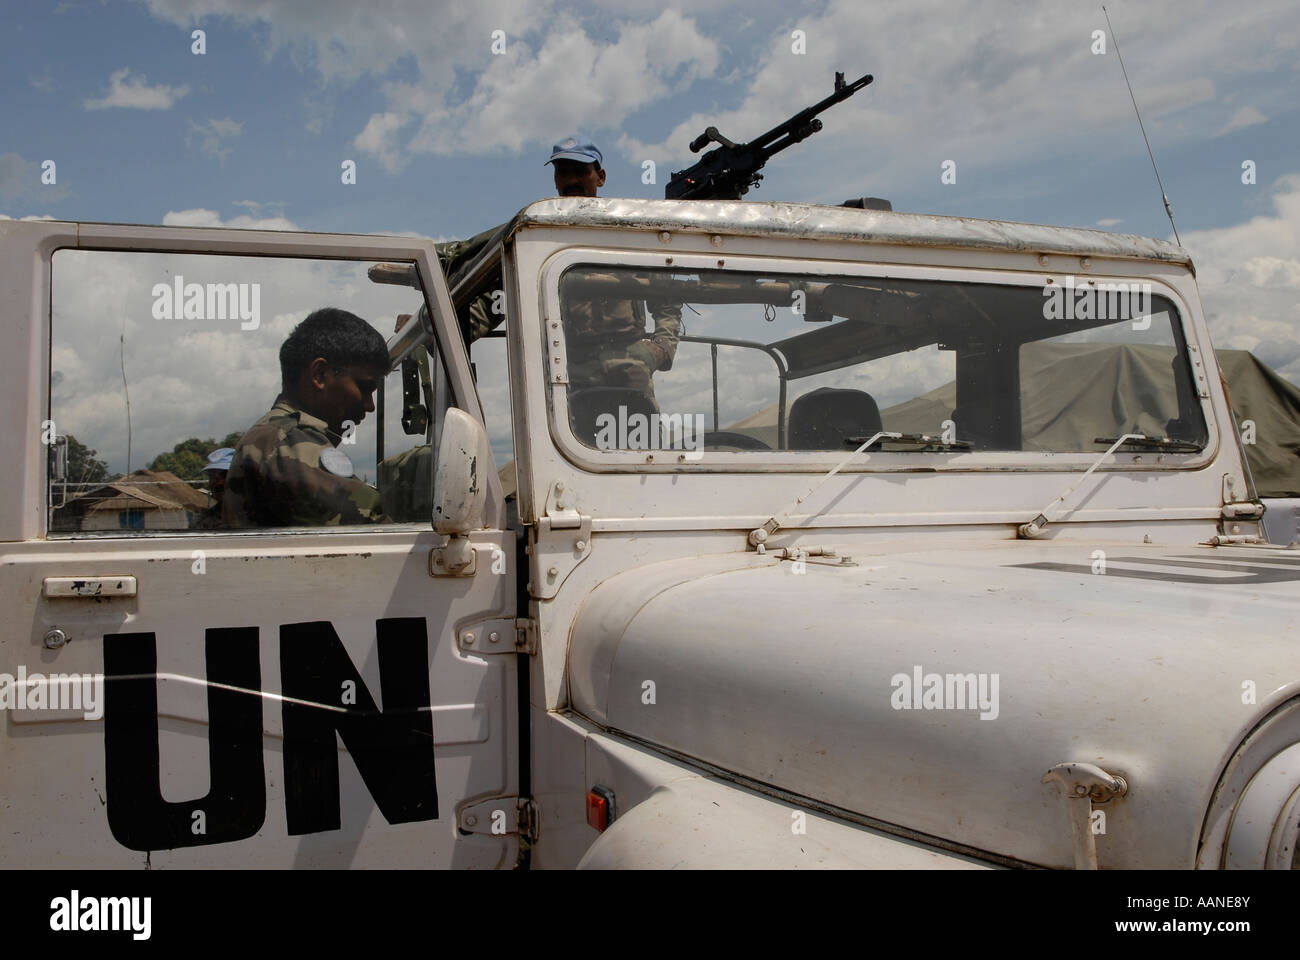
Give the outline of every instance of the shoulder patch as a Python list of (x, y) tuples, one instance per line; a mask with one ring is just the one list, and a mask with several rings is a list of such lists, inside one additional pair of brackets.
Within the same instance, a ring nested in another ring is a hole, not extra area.
[(354, 475), (354, 467), (349, 457), (342, 451), (333, 447), (328, 447), (320, 453), (320, 465), (331, 474), (348, 479)]

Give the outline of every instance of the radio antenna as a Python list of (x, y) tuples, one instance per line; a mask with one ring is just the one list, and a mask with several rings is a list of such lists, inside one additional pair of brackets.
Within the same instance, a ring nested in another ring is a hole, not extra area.
[(1106, 19), (1126, 83), (1153, 168), (1161, 194), (1165, 210), (1173, 229), (1176, 242), (1181, 246), (1170, 201), (1165, 191), (1151, 146), (1144, 127), (1129, 78), (1121, 54), (1119, 44), (1111, 23), (1108, 12), (1103, 4), (1102, 9)]

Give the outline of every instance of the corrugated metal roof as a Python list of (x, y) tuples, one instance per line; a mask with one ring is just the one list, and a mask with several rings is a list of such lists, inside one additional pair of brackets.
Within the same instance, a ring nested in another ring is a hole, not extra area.
[(1046, 226), (1013, 222), (781, 202), (731, 201), (678, 201), (617, 198), (554, 198), (535, 202), (519, 212), (511, 226), (515, 229), (532, 226), (569, 226), (700, 232), (730, 235), (765, 236), (1052, 253), (1153, 260), (1191, 265), (1190, 255), (1182, 247), (1156, 239), (1081, 228)]
[(139, 470), (129, 476), (105, 483), (68, 500), (64, 506), (90, 511), (140, 508), (144, 505), (165, 509), (202, 509), (209, 503), (207, 496), (199, 492), (171, 472)]

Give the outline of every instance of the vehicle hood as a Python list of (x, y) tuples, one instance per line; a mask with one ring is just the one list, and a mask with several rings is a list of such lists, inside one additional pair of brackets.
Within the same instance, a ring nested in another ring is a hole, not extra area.
[[(796, 564), (750, 553), (661, 563), (619, 574), (598, 586), (580, 612), (571, 637), (568, 682), (572, 707), (602, 725), (771, 786), (871, 818), (1030, 863), (1066, 868), (1074, 863), (1069, 818), (1057, 786), (1040, 782), (1047, 769), (1061, 762), (1089, 762), (1128, 779), (1129, 795), (1106, 804), (1106, 832), (1096, 838), (1101, 867), (1193, 867), (1206, 809), (1224, 766), (1245, 735), (1274, 707), (1300, 692), (1300, 552), (1241, 547), (1163, 547), (1008, 541), (971, 549), (967, 542), (921, 551), (899, 543), (854, 554), (856, 565)], [(936, 695), (929, 674), (976, 675), (975, 690), (988, 694), (986, 707), (958, 709), (962, 682)]]

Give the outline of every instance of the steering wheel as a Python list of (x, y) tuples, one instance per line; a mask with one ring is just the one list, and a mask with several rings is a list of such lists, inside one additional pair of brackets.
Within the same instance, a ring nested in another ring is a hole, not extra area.
[(770, 446), (758, 439), (742, 433), (727, 431), (712, 431), (704, 433), (703, 442), (705, 448), (716, 446), (727, 446), (736, 447), (742, 450), (766, 451), (771, 450)]

